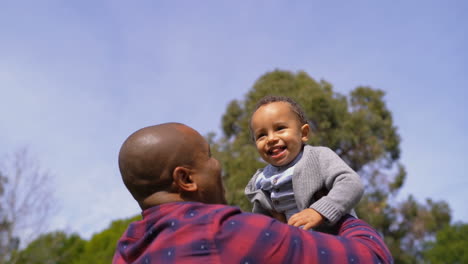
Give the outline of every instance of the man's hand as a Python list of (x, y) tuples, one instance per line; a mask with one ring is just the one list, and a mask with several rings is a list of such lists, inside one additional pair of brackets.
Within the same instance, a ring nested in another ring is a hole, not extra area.
[(316, 211), (314, 209), (308, 208), (302, 211), (291, 216), (288, 222), (289, 225), (292, 225), (297, 227), (302, 226), (304, 230), (307, 230), (311, 228), (315, 227), (319, 225), (324, 221), (324, 217)]

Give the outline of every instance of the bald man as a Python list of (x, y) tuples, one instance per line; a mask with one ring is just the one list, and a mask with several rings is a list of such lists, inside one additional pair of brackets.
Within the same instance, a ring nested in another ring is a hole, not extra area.
[(211, 156), (209, 145), (199, 133), (190, 127), (177, 123), (167, 123), (141, 129), (129, 136), (122, 146), (119, 156), (119, 166), (124, 184), (141, 207), (143, 219), (131, 224), (119, 241), (113, 261), (114, 264), (133, 263), (289, 263), (392, 263), (392, 258), (380, 235), (365, 222), (348, 215), (338, 223), (339, 232), (337, 236), (315, 232), (307, 232), (296, 227), (287, 225), (266, 216), (241, 212), (238, 208), (226, 205), (219, 162)]

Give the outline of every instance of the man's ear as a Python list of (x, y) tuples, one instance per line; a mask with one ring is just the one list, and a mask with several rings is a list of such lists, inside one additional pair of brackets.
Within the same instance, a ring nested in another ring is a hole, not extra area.
[(173, 174), (173, 182), (182, 190), (188, 192), (193, 192), (197, 190), (198, 189), (197, 185), (194, 180), (193, 182), (192, 171), (188, 168), (179, 166), (174, 169)]

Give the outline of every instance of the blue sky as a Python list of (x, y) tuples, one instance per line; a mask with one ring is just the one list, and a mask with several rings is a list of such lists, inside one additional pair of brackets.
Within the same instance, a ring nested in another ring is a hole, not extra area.
[(402, 137), (402, 160), (409, 174), (400, 197), (412, 194), (420, 201), (426, 198), (447, 201), (452, 208), (454, 220), (468, 222), (467, 195), (465, 189), (468, 184), (467, 170), (468, 128), (467, 105), (463, 102), (468, 95), (468, 73), (467, 4), (463, 1), (149, 1), (57, 1), (3, 1), (0, 6), (0, 155), (5, 155), (25, 146), (55, 175), (54, 187), (60, 210), (53, 218), (51, 228), (77, 232), (86, 238), (104, 228), (113, 220), (138, 214), (139, 209), (122, 184), (117, 165), (118, 150), (127, 136), (144, 126), (171, 121), (186, 123), (204, 134), (210, 131), (220, 132), (220, 120), (229, 101), (243, 98), (257, 79), (266, 72), (278, 69), (294, 71), (303, 70), (317, 80), (324, 79), (332, 83), (336, 91), (345, 94), (357, 86), (366, 85), (384, 90), (387, 104)]

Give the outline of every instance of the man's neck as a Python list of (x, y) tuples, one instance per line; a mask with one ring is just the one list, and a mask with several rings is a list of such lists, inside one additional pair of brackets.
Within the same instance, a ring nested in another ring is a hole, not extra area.
[(151, 195), (146, 198), (141, 202), (139, 204), (142, 210), (144, 210), (151, 207), (160, 205), (165, 203), (176, 202), (184, 201), (185, 200), (180, 197), (180, 194), (176, 193), (171, 193), (163, 191), (159, 192), (158, 192)]

